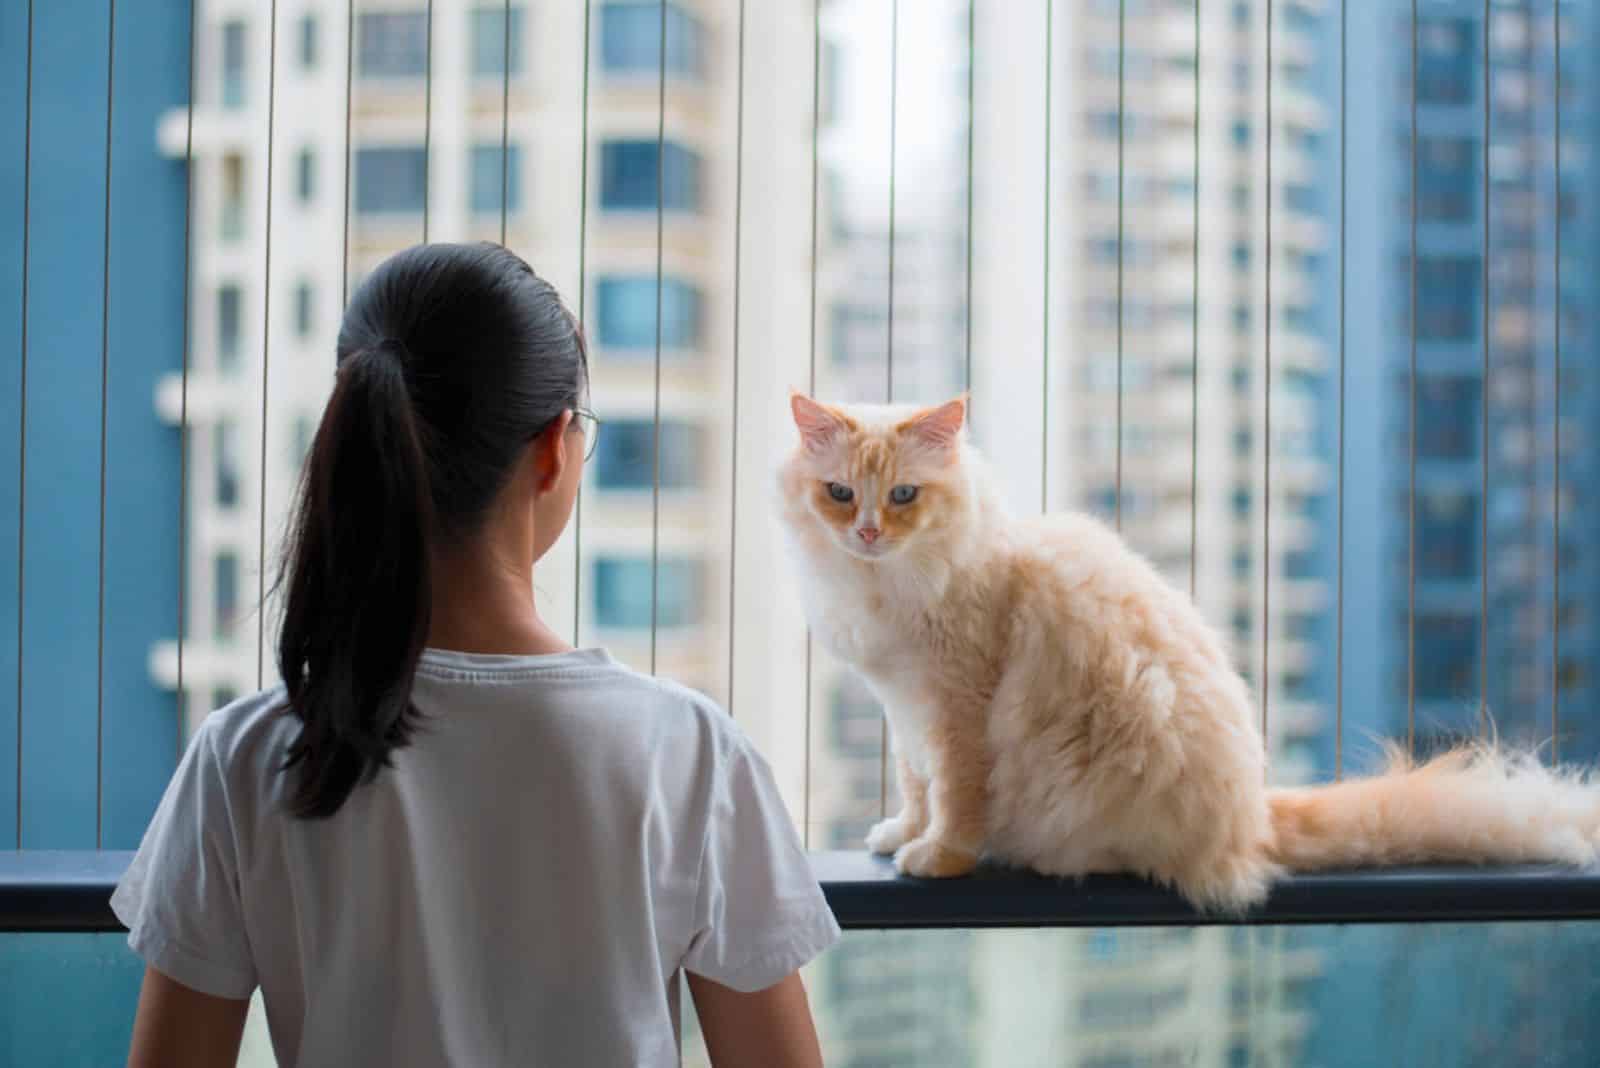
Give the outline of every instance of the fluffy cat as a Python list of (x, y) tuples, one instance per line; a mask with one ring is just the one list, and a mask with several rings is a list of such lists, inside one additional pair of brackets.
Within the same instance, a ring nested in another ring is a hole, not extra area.
[(872, 828), (866, 843), (910, 876), (943, 877), (967, 874), (982, 856), (1055, 876), (1132, 871), (1173, 887), (1199, 908), (1238, 911), (1261, 901), (1284, 870), (1423, 862), (1595, 862), (1600, 841), (1600, 791), (1584, 773), (1549, 769), (1491, 746), (1466, 747), (1416, 767), (1397, 753), (1379, 776), (1308, 788), (1268, 789), (1255, 707), (1221, 640), (1192, 604), (1102, 523), (1080, 514), (1014, 519), (1004, 514), (981, 460), (964, 439), (964, 399), (929, 409), (870, 406), (832, 407), (797, 394), (790, 401), (801, 443), (780, 471), (781, 518), (797, 559), (809, 621), (818, 640), (861, 675), (883, 705), (892, 734), (903, 810)]

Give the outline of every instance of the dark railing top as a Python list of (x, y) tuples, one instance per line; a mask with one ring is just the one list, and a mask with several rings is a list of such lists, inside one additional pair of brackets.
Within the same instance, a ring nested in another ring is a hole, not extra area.
[[(855, 852), (812, 853), (814, 870), (841, 925), (848, 929), (927, 928), (1178, 926), (1225, 923), (1264, 924), (1316, 924), (1600, 920), (1600, 873), (1548, 867), (1484, 868), (1421, 868), (1295, 876), (1280, 883), (1263, 906), (1242, 917), (1201, 916), (1173, 893), (1132, 877), (1098, 876), (1067, 882), (1014, 872), (987, 869), (965, 879), (928, 881), (899, 878), (887, 860)], [(0, 851), (0, 931), (110, 932), (123, 929), (109, 908), (109, 894), (133, 856), (129, 852)]]

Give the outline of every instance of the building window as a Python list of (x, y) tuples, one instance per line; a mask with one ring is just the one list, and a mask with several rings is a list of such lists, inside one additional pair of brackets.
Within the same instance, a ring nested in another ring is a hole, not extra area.
[[(515, 214), (521, 210), (521, 160), (520, 145), (509, 144), (503, 156), (500, 143), (472, 146), (470, 156), (470, 210), (475, 215)], [(505, 181), (505, 191), (502, 199), (502, 177)]]
[(596, 624), (605, 628), (647, 630), (652, 626), (652, 599), (655, 607), (654, 622), (658, 628), (682, 627), (698, 622), (701, 614), (703, 565), (701, 561), (687, 558), (665, 557), (659, 560), (653, 583), (650, 557), (601, 557), (594, 562), (593, 582)]
[[(657, 483), (656, 425), (649, 419), (608, 420), (599, 438), (591, 465), (596, 483), (601, 488), (615, 490), (649, 490)], [(689, 489), (700, 485), (704, 453), (704, 434), (698, 424), (664, 419), (660, 427), (659, 485), (663, 489)]]
[(238, 241), (243, 237), (245, 212), (243, 159), (238, 154), (229, 154), (223, 157), (223, 184), (220, 229), (220, 236), (224, 242)]
[(307, 148), (301, 150), (297, 156), (297, 192), (299, 199), (302, 203), (309, 203), (315, 195), (315, 155), (312, 149)]
[(242, 296), (240, 288), (233, 284), (224, 284), (219, 288), (217, 310), (218, 317), (217, 358), (219, 367), (226, 372), (237, 369), (241, 352), (241, 336), (242, 324), (241, 313)]
[(1417, 140), (1417, 212), (1419, 220), (1441, 222), (1469, 222), (1475, 218), (1478, 200), (1477, 183), (1477, 167), (1478, 145), (1475, 139), (1451, 137), (1422, 137)]
[(1477, 494), (1439, 490), (1419, 492), (1416, 500), (1418, 576), (1425, 580), (1469, 580), (1477, 574), (1479, 561), (1480, 506)]
[(1112, 140), (1118, 137), (1119, 131), (1123, 131), (1123, 115), (1116, 111), (1099, 111), (1090, 113), (1085, 119), (1089, 132), (1093, 135), (1103, 139)]
[[(601, 11), (601, 55), (603, 67), (609, 73), (657, 75), (662, 54), (662, 5), (656, 0), (645, 2), (616, 2), (603, 4)], [(704, 28), (698, 19), (673, 2), (665, 5), (665, 60), (667, 72), (674, 75), (700, 76), (704, 68)]]
[(656, 210), (658, 206), (657, 183), (659, 169), (662, 186), (659, 206), (666, 211), (694, 211), (699, 209), (701, 160), (697, 154), (674, 142), (666, 142), (664, 147), (654, 140), (607, 141), (602, 147), (601, 172), (601, 208), (610, 211)]
[(1308, 305), (1294, 304), (1286, 304), (1280, 313), (1280, 322), (1287, 333), (1312, 334), (1316, 332), (1317, 322), (1314, 308)]
[(852, 676), (843, 675), (833, 689), (830, 710), (832, 737), (830, 749), (842, 757), (867, 758), (877, 761), (881, 744), (882, 712), (865, 687)]
[(886, 340), (886, 310), (882, 304), (858, 304), (839, 300), (830, 308), (830, 352), (832, 361), (839, 366), (850, 366), (881, 358)]
[(357, 69), (361, 76), (376, 78), (421, 78), (427, 69), (429, 43), (427, 12), (419, 10), (410, 12), (363, 13), (358, 16), (358, 32)]
[(296, 286), (294, 308), (296, 335), (302, 339), (309, 338), (313, 329), (313, 291), (310, 283), (303, 281)]
[(1475, 457), (1477, 449), (1477, 432), (1481, 419), (1481, 391), (1478, 379), (1466, 377), (1421, 376), (1418, 381), (1417, 418), (1418, 455), (1426, 459), (1465, 460)]
[(1291, 550), (1284, 555), (1285, 576), (1292, 580), (1308, 580), (1319, 576), (1319, 565), (1321, 557), (1317, 553), (1304, 550)]
[(1285, 206), (1291, 211), (1306, 214), (1317, 214), (1321, 207), (1319, 192), (1316, 186), (1296, 183), (1285, 186), (1283, 195)]
[(219, 640), (226, 640), (232, 638), (238, 613), (239, 581), (239, 562), (235, 553), (225, 551), (218, 554), (214, 560), (214, 596), (216, 635)]
[(1477, 50), (1473, 23), (1468, 19), (1429, 17), (1418, 20), (1417, 30), (1418, 63), (1416, 74), (1416, 92), (1419, 103), (1434, 105), (1465, 105), (1472, 100), (1476, 75)]
[(246, 59), (246, 24), (241, 20), (234, 19), (223, 22), (222, 29), (221, 91), (223, 108), (238, 109), (245, 105)]
[(1458, 701), (1470, 695), (1475, 685), (1479, 629), (1477, 619), (1471, 616), (1431, 613), (1418, 616), (1416, 624), (1415, 644), (1416, 667), (1415, 683), (1417, 696), (1425, 700)]
[[(654, 350), (656, 342), (657, 283), (654, 275), (608, 277), (600, 279), (597, 286), (597, 334), (600, 345), (609, 348)], [(665, 276), (661, 281), (659, 300), (661, 316), (660, 344), (663, 349), (691, 349), (699, 344), (702, 326), (702, 296), (695, 286), (680, 279)]]
[(229, 687), (224, 686), (214, 689), (212, 696), (212, 704), (213, 710), (222, 709), (232, 704), (237, 698), (237, 692)]
[(233, 421), (223, 418), (215, 426), (214, 437), (216, 477), (215, 494), (217, 506), (222, 509), (231, 509), (236, 507), (240, 498), (241, 460), (239, 452), (238, 427)]
[(1476, 256), (1444, 256), (1440, 257), (1420, 257), (1417, 262), (1416, 294), (1417, 310), (1417, 335), (1420, 339), (1434, 341), (1470, 341), (1476, 338), (1480, 309), (1481, 259)]
[(427, 153), (422, 147), (407, 147), (358, 148), (355, 160), (355, 210), (359, 214), (421, 213), (424, 209), (427, 191)]
[(301, 17), (298, 23), (298, 39), (299, 63), (302, 70), (309, 71), (316, 67), (318, 58), (318, 24), (315, 14), (306, 14)]
[[(500, 78), (507, 75), (507, 28), (508, 12), (504, 6), (474, 8), (471, 14), (472, 71), (475, 76)], [(524, 10), (520, 5), (509, 8), (509, 74), (515, 76), (523, 73)]]

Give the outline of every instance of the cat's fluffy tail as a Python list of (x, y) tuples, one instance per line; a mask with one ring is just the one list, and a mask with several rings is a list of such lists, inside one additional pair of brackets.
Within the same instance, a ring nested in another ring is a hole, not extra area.
[(1498, 863), (1553, 862), (1592, 867), (1600, 860), (1600, 782), (1587, 771), (1546, 767), (1531, 755), (1506, 752), (1493, 743), (1460, 747), (1419, 765), (1391, 747), (1387, 770), (1376, 776), (1320, 786), (1269, 791), (1273, 831), (1272, 858), (1291, 870), (1431, 863)]

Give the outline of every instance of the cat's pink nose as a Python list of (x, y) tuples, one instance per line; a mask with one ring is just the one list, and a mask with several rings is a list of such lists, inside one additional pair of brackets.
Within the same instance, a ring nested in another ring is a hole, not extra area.
[(880, 530), (875, 527), (862, 527), (858, 529), (858, 534), (863, 541), (870, 545), (874, 543), (880, 535)]

